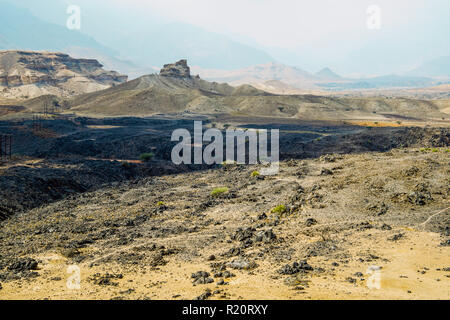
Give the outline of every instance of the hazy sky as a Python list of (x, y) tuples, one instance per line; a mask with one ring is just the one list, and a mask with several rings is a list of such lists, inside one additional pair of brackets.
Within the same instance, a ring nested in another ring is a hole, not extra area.
[[(264, 49), (276, 58), (290, 64), (311, 69), (322, 67), (327, 64), (351, 73), (357, 70), (345, 70), (358, 55), (368, 56), (368, 63), (383, 51), (404, 57), (399, 59), (388, 57), (391, 61), (386, 61), (386, 71), (394, 66), (401, 72), (409, 69), (414, 65), (418, 65), (437, 56), (450, 54), (449, 32), (450, 28), (450, 1), (445, 0), (258, 0), (110, 0), (120, 5), (124, 4), (171, 20), (185, 22), (228, 35), (235, 39)], [(381, 26), (380, 30), (367, 29), (367, 8), (372, 5), (380, 7)], [(373, 52), (374, 58), (369, 57)]]
[[(238, 34), (254, 40), (263, 46), (276, 46), (286, 48), (294, 48), (300, 45), (314, 43), (321, 39), (338, 36), (345, 39), (353, 35), (363, 35), (367, 33), (366, 21), (368, 16), (366, 12), (369, 5), (377, 5), (381, 8), (382, 28), (391, 29), (426, 18), (427, 11), (447, 19), (450, 6), (450, 1), (416, 0), (377, 0), (373, 1), (361, 0), (245, 0), (140, 0), (112, 0), (121, 3), (125, 3), (154, 12), (178, 21), (186, 22), (220, 32)], [(441, 6), (445, 6), (447, 10), (442, 10)]]
[[(377, 65), (375, 69), (385, 73), (395, 67), (397, 72), (405, 71), (426, 61), (445, 55), (450, 55), (449, 31), (450, 27), (450, 1), (445, 0), (204, 0), (52, 0), (55, 10), (63, 11), (60, 7), (78, 3), (83, 11), (97, 12), (100, 18), (102, 12), (113, 12), (117, 15), (134, 16), (131, 23), (141, 25), (152, 24), (152, 20), (159, 19), (170, 22), (183, 22), (199, 26), (207, 30), (223, 34), (247, 44), (263, 49), (276, 59), (289, 64), (305, 68), (311, 71), (327, 65), (347, 74), (354, 73), (363, 66)], [(380, 7), (381, 29), (371, 30), (367, 28), (367, 8), (372, 5)], [(47, 15), (47, 19), (64, 24), (65, 17), (41, 9), (40, 15)], [(39, 11), (38, 1), (32, 0), (33, 11)], [(20, 3), (30, 3), (31, 0), (15, 0)]]

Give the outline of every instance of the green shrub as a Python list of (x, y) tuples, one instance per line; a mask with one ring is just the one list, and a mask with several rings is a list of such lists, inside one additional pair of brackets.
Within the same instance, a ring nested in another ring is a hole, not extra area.
[(253, 171), (251, 174), (252, 177), (255, 177), (260, 176), (260, 173), (257, 171)]
[(165, 206), (165, 203), (162, 201), (158, 201), (157, 204), (157, 206)]
[(221, 188), (216, 188), (211, 192), (211, 196), (216, 197), (217, 197), (223, 194), (228, 193), (229, 189), (226, 187), (219, 187)]
[(434, 153), (439, 152), (439, 149), (437, 148), (433, 148), (432, 151)]
[(144, 153), (142, 154), (141, 154), (139, 158), (140, 158), (140, 160), (144, 162), (148, 162), (152, 160), (153, 159), (155, 155), (152, 153)]
[(286, 212), (287, 210), (286, 206), (284, 205), (278, 205), (278, 206), (272, 209), (271, 213), (275, 213), (282, 214)]

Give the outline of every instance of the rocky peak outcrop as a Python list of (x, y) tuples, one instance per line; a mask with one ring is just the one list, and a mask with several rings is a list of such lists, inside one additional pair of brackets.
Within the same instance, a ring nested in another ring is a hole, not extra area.
[(160, 76), (170, 77), (183, 78), (190, 78), (190, 69), (188, 65), (187, 64), (187, 60), (183, 59), (173, 64), (167, 64), (162, 68), (160, 72)]

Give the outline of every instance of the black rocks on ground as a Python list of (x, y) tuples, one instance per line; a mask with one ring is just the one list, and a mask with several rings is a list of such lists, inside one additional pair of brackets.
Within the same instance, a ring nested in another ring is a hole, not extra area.
[(21, 272), (25, 271), (38, 270), (38, 263), (36, 260), (29, 258), (22, 258), (12, 263), (8, 268), (8, 270), (16, 272)]
[(114, 282), (111, 280), (118, 279), (122, 279), (124, 275), (120, 274), (111, 274), (107, 273), (103, 275), (99, 273), (97, 273), (92, 276), (89, 279), (91, 282), (97, 285), (106, 286), (118, 286), (118, 282)]
[(312, 266), (310, 266), (306, 260), (303, 260), (299, 262), (300, 263), (295, 262), (291, 265), (288, 264), (284, 266), (279, 270), (278, 269), (278, 273), (285, 275), (291, 275), (296, 274), (302, 272), (312, 271), (314, 270)]
[(318, 223), (316, 219), (312, 218), (308, 218), (305, 223), (306, 226), (309, 227), (316, 225)]
[(203, 271), (199, 271), (197, 272), (192, 274), (191, 277), (193, 280), (194, 278), (193, 285), (207, 284), (215, 282), (214, 281), (211, 277), (210, 279), (210, 274), (207, 272)]
[(211, 290), (207, 289), (204, 293), (197, 297), (196, 298), (195, 300), (206, 300), (210, 297), (212, 296)]
[(397, 241), (403, 238), (404, 236), (404, 234), (400, 233), (398, 234), (396, 234), (388, 238), (389, 241)]
[(214, 274), (214, 278), (228, 278), (235, 277), (235, 274), (232, 273), (228, 271), (221, 271), (223, 272), (218, 272)]
[(346, 280), (348, 282), (354, 284), (358, 281), (357, 280), (351, 277), (347, 277)]

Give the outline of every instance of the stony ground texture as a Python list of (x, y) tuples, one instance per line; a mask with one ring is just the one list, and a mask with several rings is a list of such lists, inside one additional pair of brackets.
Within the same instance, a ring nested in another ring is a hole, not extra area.
[[(315, 159), (283, 161), (278, 175), (271, 177), (258, 176), (259, 166), (228, 165), (218, 169), (116, 182), (94, 191), (71, 195), (65, 199), (32, 209), (1, 222), (0, 235), (0, 299), (346, 299), (450, 299), (450, 255), (449, 150), (445, 148), (404, 148), (382, 153), (368, 153), (348, 155), (328, 155)], [(79, 290), (72, 287), (74, 270), (80, 270), (81, 281)]]

